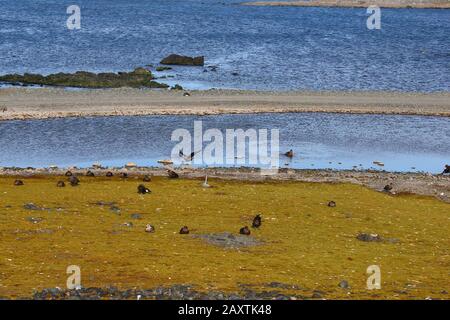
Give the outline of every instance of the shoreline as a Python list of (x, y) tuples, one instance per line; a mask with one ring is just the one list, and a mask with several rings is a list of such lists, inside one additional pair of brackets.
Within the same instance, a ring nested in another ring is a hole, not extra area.
[(450, 3), (442, 1), (427, 1), (416, 3), (408, 3), (402, 0), (386, 1), (381, 0), (369, 1), (363, 1), (345, 0), (341, 1), (325, 0), (312, 0), (310, 1), (253, 1), (240, 3), (244, 6), (264, 6), (287, 7), (314, 7), (359, 8), (366, 8), (370, 6), (378, 6), (382, 8), (397, 9), (450, 9)]
[(309, 91), (286, 91), (282, 92), (214, 89), (201, 91), (189, 91), (190, 96), (184, 96), (185, 90), (145, 90), (129, 88), (73, 91), (57, 88), (2, 88), (0, 92), (0, 121), (79, 117), (116, 116), (171, 115), (205, 115), (271, 113), (308, 113), (379, 114), (435, 116), (450, 117), (450, 92), (428, 93), (370, 92), (361, 91), (357, 92)]
[[(209, 178), (215, 179), (246, 182), (265, 182), (269, 181), (281, 183), (288, 182), (295, 182), (329, 184), (352, 184), (362, 186), (381, 193), (387, 184), (392, 184), (393, 188), (388, 194), (393, 196), (408, 194), (420, 196), (433, 197), (450, 204), (450, 175), (446, 175), (414, 172), (393, 172), (369, 170), (343, 170), (321, 169), (294, 169), (282, 168), (276, 175), (261, 175), (260, 170), (256, 168), (243, 167), (239, 168), (175, 168), (181, 179), (196, 180), (203, 180), (206, 174)], [(123, 172), (128, 173), (128, 179), (138, 179), (145, 175), (160, 177), (167, 177), (166, 167), (98, 168), (14, 168), (0, 167), (0, 177), (30, 178), (35, 177), (45, 178), (65, 175), (66, 171), (70, 170), (74, 175), (83, 177), (88, 170), (94, 173), (97, 178), (104, 179), (107, 172), (112, 172), (115, 180)]]

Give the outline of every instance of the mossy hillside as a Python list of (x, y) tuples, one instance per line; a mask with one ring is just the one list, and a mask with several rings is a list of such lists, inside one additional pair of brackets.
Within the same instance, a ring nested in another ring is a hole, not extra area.
[[(299, 293), (310, 297), (313, 290), (322, 290), (325, 298), (392, 298), (396, 299), (433, 297), (448, 298), (444, 292), (449, 291), (450, 241), (448, 234), (450, 227), (449, 205), (432, 198), (409, 196), (395, 197), (350, 184), (324, 184), (289, 182), (267, 182), (261, 183), (214, 180), (209, 181), (213, 188), (203, 189), (199, 180), (156, 178), (145, 185), (152, 190), (152, 194), (138, 195), (137, 186), (142, 183), (139, 177), (121, 178), (80, 177), (79, 187), (56, 188), (56, 182), (67, 177), (45, 177), (21, 178), (26, 185), (14, 187), (12, 177), (0, 177), (0, 296), (13, 297), (31, 296), (33, 291), (51, 287), (65, 287), (67, 266), (75, 264), (81, 266), (83, 287), (91, 287), (148, 288), (178, 284), (193, 284), (199, 290), (238, 291), (241, 284), (247, 284), (258, 290), (269, 290), (267, 284), (274, 281), (300, 287)], [(263, 223), (259, 230), (252, 229), (252, 236), (261, 241), (262, 245), (238, 249), (226, 249), (212, 245), (191, 235), (227, 232), (238, 233), (240, 227), (250, 224), (256, 213), (262, 213)], [(379, 265), (382, 272), (382, 290), (366, 289), (366, 268), (374, 264)], [(359, 232), (378, 233), (385, 238), (399, 240), (395, 242), (368, 243), (355, 239)], [(23, 205), (31, 202), (45, 210), (25, 210)], [(147, 223), (154, 225), (157, 231), (151, 234), (143, 232)], [(189, 226), (191, 234), (181, 236), (178, 232), (183, 225)], [(352, 288), (344, 289), (337, 287), (340, 280), (347, 280)], [(37, 224), (27, 221), (28, 217), (40, 217), (45, 219)], [(328, 200), (336, 200), (337, 208), (327, 207)], [(131, 219), (132, 213), (140, 213), (142, 220)], [(133, 222), (132, 228), (124, 226), (124, 222)]]

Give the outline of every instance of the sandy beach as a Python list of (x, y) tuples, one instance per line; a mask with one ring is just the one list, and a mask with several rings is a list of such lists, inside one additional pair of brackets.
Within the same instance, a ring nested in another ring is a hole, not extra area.
[(124, 88), (120, 89), (90, 90), (78, 90), (74, 91), (54, 88), (5, 88), (0, 90), (0, 120), (57, 118), (66, 117), (131, 115), (195, 114), (199, 115), (220, 114), (294, 112), (316, 112), (370, 114), (396, 114), (411, 115), (450, 116), (450, 93), (429, 93), (355, 92), (270, 92), (231, 90), (221, 90), (189, 91), (190, 96), (184, 96), (185, 91), (171, 90), (144, 90)]
[(421, 0), (417, 1), (397, 0), (377, 0), (373, 1), (361, 0), (363, 1), (349, 0), (338, 1), (336, 0), (314, 0), (310, 1), (264, 1), (246, 2), (242, 5), (259, 6), (284, 6), (307, 7), (357, 7), (366, 8), (373, 5), (385, 8), (423, 8), (446, 9), (450, 8), (450, 3), (445, 0)]

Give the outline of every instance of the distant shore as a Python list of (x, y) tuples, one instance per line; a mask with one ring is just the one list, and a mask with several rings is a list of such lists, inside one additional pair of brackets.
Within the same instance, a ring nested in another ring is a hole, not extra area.
[(411, 3), (410, 1), (402, 0), (345, 0), (341, 1), (333, 0), (312, 0), (310, 1), (265, 1), (245, 2), (241, 5), (252, 6), (281, 6), (304, 7), (355, 7), (366, 8), (372, 5), (375, 5), (384, 8), (410, 8), (433, 9), (450, 9), (450, 1), (440, 0), (435, 1), (431, 0), (421, 0)]
[(450, 117), (450, 93), (444, 92), (438, 93), (352, 92), (269, 92), (234, 90), (221, 90), (189, 91), (189, 97), (186, 91), (176, 90), (145, 90), (125, 88), (119, 89), (89, 90), (70, 90), (51, 88), (32, 89), (28, 88), (2, 88), (0, 92), (0, 120), (22, 120), (73, 117), (114, 116), (165, 115), (204, 115), (227, 114), (271, 113), (312, 112), (362, 114), (389, 114), (412, 115), (441, 116)]

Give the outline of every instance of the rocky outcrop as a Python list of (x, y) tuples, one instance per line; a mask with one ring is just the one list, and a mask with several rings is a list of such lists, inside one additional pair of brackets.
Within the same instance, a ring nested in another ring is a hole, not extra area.
[(16, 74), (11, 74), (0, 76), (0, 82), (5, 82), (18, 85), (18, 84), (41, 85), (86, 88), (111, 88), (128, 87), (139, 88), (143, 87), (150, 88), (167, 88), (168, 85), (155, 82), (151, 72), (144, 68), (138, 68), (131, 72), (107, 73), (95, 73), (83, 71), (79, 71), (74, 73), (62, 73), (52, 74), (45, 76), (38, 74), (32, 74), (26, 73), (22, 75)]
[(175, 54), (172, 54), (162, 59), (160, 63), (166, 65), (177, 65), (196, 66), (203, 66), (204, 64), (204, 56), (192, 57), (179, 55)]

